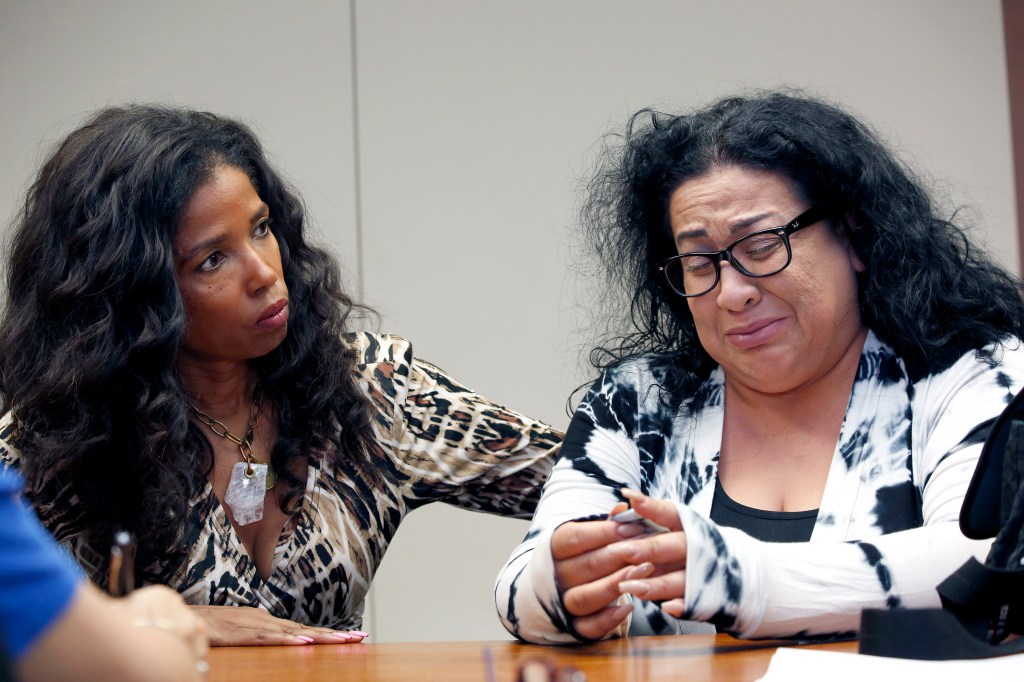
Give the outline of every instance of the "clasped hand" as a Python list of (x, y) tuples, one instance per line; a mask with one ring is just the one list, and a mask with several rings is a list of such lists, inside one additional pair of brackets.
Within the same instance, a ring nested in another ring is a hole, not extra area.
[(561, 591), (564, 607), (574, 617), (574, 627), (579, 634), (590, 639), (602, 638), (619, 626), (632, 610), (632, 604), (618, 604), (620, 595), (630, 594), (645, 600), (660, 601), (663, 612), (679, 618), (684, 609), (686, 542), (675, 505), (667, 500), (655, 500), (633, 490), (623, 489), (622, 492), (638, 515), (668, 529), (665, 533), (650, 534), (641, 523), (622, 523), (606, 520), (564, 523), (552, 535), (551, 548), (557, 582)]

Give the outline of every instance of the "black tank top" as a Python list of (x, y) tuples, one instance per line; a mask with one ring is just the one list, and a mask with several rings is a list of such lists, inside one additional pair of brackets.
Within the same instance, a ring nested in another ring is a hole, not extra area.
[(711, 520), (721, 526), (736, 528), (759, 540), (770, 542), (809, 542), (818, 513), (818, 509), (794, 512), (777, 512), (760, 510), (745, 506), (731, 499), (722, 488), (720, 481), (716, 479), (714, 495), (711, 510)]

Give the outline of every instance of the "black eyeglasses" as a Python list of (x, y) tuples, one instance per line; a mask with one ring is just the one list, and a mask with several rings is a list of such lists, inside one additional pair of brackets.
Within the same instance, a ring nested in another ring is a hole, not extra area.
[(785, 269), (793, 259), (789, 238), (794, 232), (814, 224), (830, 216), (830, 208), (815, 205), (786, 225), (757, 231), (740, 238), (722, 250), (715, 252), (689, 252), (670, 257), (659, 264), (657, 269), (673, 292), (683, 297), (694, 297), (703, 295), (714, 289), (720, 278), (721, 261), (726, 260), (741, 273), (749, 277), (758, 278), (774, 275)]

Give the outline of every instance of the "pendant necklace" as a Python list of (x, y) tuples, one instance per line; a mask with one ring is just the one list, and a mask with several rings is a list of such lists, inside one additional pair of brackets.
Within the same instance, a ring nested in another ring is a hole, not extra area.
[(259, 422), (263, 397), (261, 388), (258, 383), (255, 388), (245, 435), (240, 437), (230, 431), (225, 424), (200, 410), (192, 403), (187, 404), (193, 414), (216, 435), (232, 442), (238, 447), (242, 461), (233, 466), (224, 501), (231, 509), (236, 522), (240, 525), (247, 525), (262, 519), (265, 493), (276, 485), (276, 473), (271, 465), (256, 462), (252, 449), (252, 439)]

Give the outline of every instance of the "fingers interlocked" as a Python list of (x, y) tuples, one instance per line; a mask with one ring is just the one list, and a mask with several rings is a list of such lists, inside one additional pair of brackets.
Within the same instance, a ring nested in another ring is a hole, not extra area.
[(652, 500), (638, 494), (630, 497), (640, 518), (629, 522), (601, 521), (570, 522), (559, 527), (552, 536), (551, 547), (556, 579), (566, 611), (574, 617), (574, 626), (580, 635), (590, 638), (602, 638), (622, 623), (633, 607), (623, 595), (632, 595), (645, 600), (661, 602), (663, 611), (677, 617), (682, 615), (685, 588), (686, 540), (673, 507), (662, 501)]

